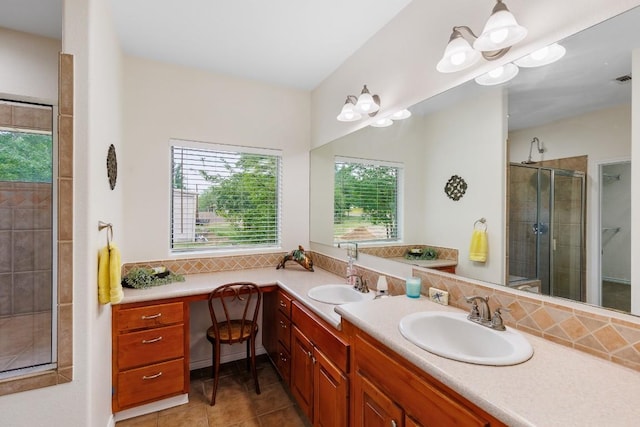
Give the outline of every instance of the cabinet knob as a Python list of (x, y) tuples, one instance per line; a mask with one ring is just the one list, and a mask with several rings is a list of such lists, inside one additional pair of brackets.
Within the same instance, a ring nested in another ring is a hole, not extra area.
[(150, 315), (145, 315), (141, 316), (141, 319), (144, 320), (149, 320), (159, 318), (162, 316), (162, 313), (156, 313), (158, 314)]

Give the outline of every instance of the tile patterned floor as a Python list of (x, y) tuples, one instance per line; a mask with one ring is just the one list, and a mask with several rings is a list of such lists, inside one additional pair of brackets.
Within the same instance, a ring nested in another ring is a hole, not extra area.
[(0, 372), (23, 368), (51, 362), (51, 312), (17, 315), (0, 319)]
[(253, 379), (247, 369), (244, 361), (231, 362), (222, 366), (215, 406), (211, 407), (209, 403), (213, 381), (210, 368), (192, 371), (188, 404), (130, 419), (117, 422), (115, 427), (309, 427), (310, 425), (286, 390), (267, 357), (261, 356), (258, 361), (258, 371), (261, 394), (256, 396)]

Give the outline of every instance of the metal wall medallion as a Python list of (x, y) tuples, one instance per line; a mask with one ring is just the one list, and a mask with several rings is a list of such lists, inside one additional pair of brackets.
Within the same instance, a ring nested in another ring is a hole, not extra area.
[(109, 147), (106, 162), (107, 170), (107, 174), (111, 190), (115, 188), (117, 177), (117, 161), (115, 148), (112, 143)]
[(453, 175), (447, 182), (444, 188), (445, 192), (450, 199), (457, 201), (462, 198), (465, 193), (467, 188), (467, 184), (462, 177), (457, 175)]

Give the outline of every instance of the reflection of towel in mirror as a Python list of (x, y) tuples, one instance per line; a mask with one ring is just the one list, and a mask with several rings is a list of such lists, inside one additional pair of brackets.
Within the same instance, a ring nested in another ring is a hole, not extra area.
[(99, 253), (98, 272), (98, 298), (100, 304), (115, 303), (119, 303), (123, 297), (123, 292), (121, 284), (121, 277), (120, 273), (121, 265), (121, 256), (118, 248), (113, 242), (101, 249)]
[(487, 232), (484, 230), (474, 229), (473, 232), (469, 252), (469, 258), (471, 261), (482, 262), (486, 262), (488, 249)]

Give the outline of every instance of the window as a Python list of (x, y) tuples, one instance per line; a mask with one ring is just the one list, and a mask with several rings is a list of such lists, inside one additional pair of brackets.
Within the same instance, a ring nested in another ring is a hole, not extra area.
[(335, 159), (334, 204), (334, 242), (353, 241), (396, 241), (400, 239), (398, 221), (399, 192), (402, 170), (401, 164), (360, 159), (342, 158)]
[(171, 246), (172, 252), (265, 247), (280, 247), (281, 151), (225, 146), (182, 141), (172, 141), (172, 148)]

